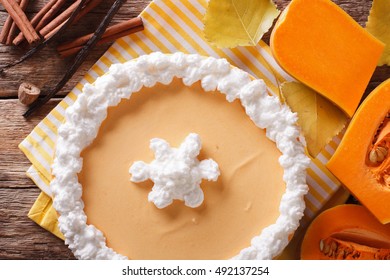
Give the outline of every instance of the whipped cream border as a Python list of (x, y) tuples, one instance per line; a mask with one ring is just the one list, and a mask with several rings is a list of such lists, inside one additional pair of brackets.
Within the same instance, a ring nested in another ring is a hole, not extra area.
[(185, 85), (189, 86), (198, 81), (206, 92), (217, 90), (225, 95), (229, 103), (239, 98), (247, 114), (258, 127), (266, 130), (267, 137), (276, 143), (277, 148), (282, 152), (279, 162), (284, 170), (283, 180), (286, 184), (286, 190), (282, 197), (279, 208), (280, 214), (275, 223), (263, 229), (261, 233), (251, 240), (251, 246), (242, 250), (234, 259), (271, 259), (281, 253), (289, 241), (289, 237), (297, 229), (305, 207), (303, 196), (307, 193), (306, 170), (310, 162), (304, 151), (304, 146), (297, 140), (301, 133), (296, 125), (297, 115), (290, 110), (288, 106), (281, 104), (277, 97), (269, 95), (264, 80), (253, 80), (249, 74), (230, 65), (226, 60), (192, 54), (175, 53), (169, 55), (156, 52), (124, 63), (112, 65), (106, 75), (100, 77), (92, 84), (86, 84), (74, 104), (68, 107), (65, 114), (65, 122), (59, 127), (52, 173), (54, 177), (50, 185), (53, 192), (53, 205), (59, 214), (59, 227), (65, 238), (65, 242), (78, 259), (127, 259), (107, 246), (102, 232), (92, 225), (88, 225), (82, 198), (82, 186), (78, 181), (77, 175), (82, 169), (81, 151), (93, 142), (103, 121), (107, 116), (108, 107), (118, 105), (122, 98), (129, 99), (133, 93), (137, 92), (143, 87), (152, 87), (157, 83), (170, 84), (174, 77), (181, 78)]

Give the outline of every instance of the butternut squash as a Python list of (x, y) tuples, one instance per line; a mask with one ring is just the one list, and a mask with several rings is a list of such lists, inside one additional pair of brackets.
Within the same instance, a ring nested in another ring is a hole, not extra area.
[(349, 204), (344, 204), (325, 211), (315, 218), (307, 230), (301, 246), (301, 259), (323, 260), (342, 259), (364, 259), (368, 260), (381, 259), (390, 259), (390, 225), (382, 225), (364, 206)]
[(351, 118), (359, 103), (367, 85), (374, 71), (384, 49), (384, 44), (371, 35), (338, 6), (329, 0), (292, 0), (278, 20), (271, 34), (270, 44), (274, 57), (283, 69), (298, 80), (315, 90), (339, 106)]
[(376, 216), (379, 221), (385, 224), (390, 222), (390, 154), (389, 156), (390, 145), (390, 78), (376, 88), (363, 102), (355, 114), (339, 146), (327, 165), (327, 167), (349, 190), (362, 204)]

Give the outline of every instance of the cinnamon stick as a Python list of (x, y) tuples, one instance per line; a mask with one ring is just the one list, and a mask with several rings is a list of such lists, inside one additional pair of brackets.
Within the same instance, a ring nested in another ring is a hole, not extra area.
[[(83, 8), (79, 14), (77, 16), (72, 23), (73, 24), (77, 23), (81, 18), (82, 18), (89, 12), (97, 6), (103, 1), (101, 0), (90, 0)], [(64, 22), (60, 24), (44, 36), (44, 40), (45, 39), (49, 38), (59, 30), (65, 23), (66, 22)]]
[(78, 6), (80, 4), (81, 0), (77, 0), (71, 5), (63, 12), (46, 25), (38, 32), (44, 37), (51, 31), (59, 25), (67, 20), (73, 12)]
[(57, 0), (50, 8), (42, 17), (35, 27), (36, 30), (38, 31), (42, 29), (57, 13), (60, 9), (66, 2), (66, 0)]
[[(7, 45), (11, 45), (13, 40), (15, 36), (16, 31), (17, 33), (18, 28), (15, 22), (13, 22), (8, 34), (6, 42)], [(25, 11), (29, 3), (29, 0), (21, 0), (16, 2), (20, 2), (19, 5), (22, 10)]]
[(83, 17), (93, 9), (99, 5), (102, 1), (103, 0), (89, 0), (83, 8), (79, 14), (78, 14), (73, 22), (74, 23), (76, 23)]
[[(9, 14), (4, 24), (0, 34), (0, 43), (2, 44), (6, 44), (7, 42), (8, 35), (12, 26), (14, 22), (11, 16)], [(18, 5), (20, 2), (20, 0), (17, 0)]]
[(23, 33), (27, 40), (30, 44), (34, 43), (40, 40), (40, 38), (27, 18), (25, 14), (18, 4), (13, 0), (1, 0), (2, 3), (4, 7), (12, 18), (18, 27)]
[[(33, 27), (36, 27), (37, 25), (41, 20), (52, 8), (56, 3), (61, 2), (57, 0), (50, 0), (50, 1), (46, 3), (40, 11), (32, 18), (31, 23)], [(14, 46), (15, 45), (18, 45), (25, 39), (23, 34), (24, 33), (20, 32), (13, 41)]]
[[(119, 23), (108, 28), (107, 29), (100, 39), (97, 44), (102, 44), (113, 41), (124, 36), (140, 31), (144, 30), (142, 19), (143, 18), (137, 17), (132, 19)], [(66, 57), (74, 54), (78, 52), (82, 47), (93, 35), (93, 33), (85, 35), (74, 40), (70, 42), (62, 44), (56, 48), (59, 53), (62, 57)]]

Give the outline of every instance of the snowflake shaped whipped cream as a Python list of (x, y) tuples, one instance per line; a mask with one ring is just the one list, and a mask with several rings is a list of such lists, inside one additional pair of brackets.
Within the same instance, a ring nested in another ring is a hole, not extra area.
[(200, 185), (203, 178), (209, 181), (216, 181), (220, 174), (218, 165), (214, 160), (210, 159), (199, 161), (197, 158), (201, 149), (201, 141), (199, 135), (195, 133), (190, 133), (185, 139), (179, 148), (172, 148), (168, 142), (163, 139), (157, 138), (150, 139), (150, 149), (154, 152), (155, 160), (148, 164), (142, 161), (137, 161), (133, 163), (128, 172), (132, 174), (131, 181), (136, 182), (141, 182), (149, 179), (154, 182), (154, 186), (148, 196), (148, 200), (154, 203), (156, 207), (160, 209), (168, 206), (176, 199), (184, 201), (186, 206), (193, 208), (200, 206), (204, 199), (204, 195)]

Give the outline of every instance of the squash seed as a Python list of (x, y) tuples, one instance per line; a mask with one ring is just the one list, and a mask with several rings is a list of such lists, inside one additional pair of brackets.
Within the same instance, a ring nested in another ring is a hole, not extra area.
[(383, 162), (386, 157), (388, 153), (388, 151), (386, 147), (379, 146), (370, 151), (369, 155), (369, 159), (371, 163), (379, 163)]
[(375, 149), (373, 150), (371, 150), (369, 154), (369, 159), (371, 163), (377, 163), (377, 153)]
[(325, 240), (321, 239), (319, 244), (320, 248), (321, 253), (322, 252), (324, 248), (324, 241)]
[(324, 253), (326, 256), (330, 251), (330, 246), (329, 245), (325, 243), (324, 246), (323, 254)]

